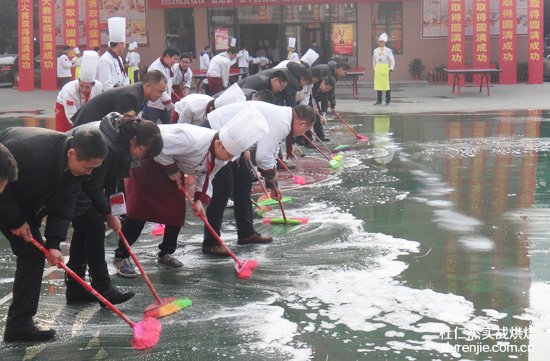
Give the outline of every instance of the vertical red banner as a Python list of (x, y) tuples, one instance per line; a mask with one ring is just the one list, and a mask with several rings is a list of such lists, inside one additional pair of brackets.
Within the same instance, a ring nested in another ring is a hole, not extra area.
[(499, 38), (499, 64), (502, 71), (500, 74), (500, 84), (517, 84), (517, 59), (516, 55), (517, 47), (517, 31), (516, 4), (516, 0), (500, 0), (499, 19), (499, 27), (500, 31)]
[[(465, 0), (448, 0), (448, 66), (447, 64), (448, 69), (453, 69), (464, 68), (465, 64), (465, 53), (464, 49), (465, 37)], [(449, 76), (448, 78), (449, 84), (452, 84), (453, 79)], [(464, 82), (462, 78), (460, 82)]]
[(543, 13), (544, 12), (542, 0), (528, 0), (528, 6), (527, 10), (528, 14), (528, 84), (543, 84), (543, 59), (544, 39), (543, 24), (544, 20)]
[(98, 0), (86, 0), (85, 5), (86, 17), (86, 43), (88, 49), (93, 49), (101, 46), (100, 28)]
[(55, 0), (39, 0), (39, 40), (41, 52), (40, 53), (40, 68), (41, 90), (57, 90), (56, 63), (55, 30)]
[(79, 19), (78, 14), (78, 0), (65, 0), (63, 3), (63, 16), (64, 24), (63, 22), (65, 44), (70, 46), (72, 48), (79, 46), (79, 32), (78, 23)]
[[(474, 68), (483, 69), (490, 68), (490, 41), (489, 43), (490, 35), (490, 0), (474, 0), (473, 5), (473, 62)], [(474, 75), (474, 84), (479, 84), (479, 75)]]
[(18, 0), (18, 60), (19, 82), (18, 89), (24, 91), (34, 90), (34, 44), (33, 40), (34, 36), (33, 27), (33, 0)]

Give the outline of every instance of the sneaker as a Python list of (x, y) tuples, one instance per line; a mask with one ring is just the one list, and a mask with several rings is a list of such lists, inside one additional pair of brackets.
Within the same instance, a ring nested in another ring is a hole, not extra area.
[(157, 260), (159, 264), (160, 265), (170, 269), (180, 269), (183, 267), (183, 263), (181, 262), (170, 254), (166, 254), (162, 256), (158, 256)]
[(134, 268), (132, 263), (129, 257), (125, 258), (119, 258), (115, 257), (113, 260), (113, 263), (119, 275), (126, 278), (135, 278), (137, 275)]
[(234, 208), (234, 201), (232, 199), (228, 199), (228, 201), (226, 207), (227, 208)]
[(238, 239), (237, 243), (238, 245), (257, 244), (264, 244), (271, 243), (274, 239), (270, 236), (263, 236), (259, 233), (255, 233), (247, 237)]
[(377, 103), (376, 101), (373, 105), (375, 106), (380, 105), (383, 103), (377, 101)]
[(202, 253), (206, 255), (210, 255), (222, 257), (229, 257), (229, 254), (226, 249), (219, 245), (209, 246), (202, 245)]

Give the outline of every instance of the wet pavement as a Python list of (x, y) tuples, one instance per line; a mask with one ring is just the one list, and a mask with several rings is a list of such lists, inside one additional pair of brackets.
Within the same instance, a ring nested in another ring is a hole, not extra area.
[[(285, 193), (293, 198), (285, 207), (290, 217), (308, 217), (308, 223), (300, 226), (268, 226), (258, 217), (255, 223), (259, 232), (273, 235), (276, 241), (268, 246), (244, 247), (235, 245), (236, 233), (232, 212), (228, 210), (222, 236), (241, 258), (258, 260), (258, 268), (248, 281), (236, 278), (231, 261), (204, 257), (200, 251), (202, 228), (199, 220), (188, 213), (188, 223), (181, 231), (176, 256), (185, 264), (185, 271), (175, 273), (162, 270), (156, 265), (156, 247), (160, 238), (151, 236), (150, 224), (135, 249), (161, 296), (191, 297), (194, 305), (161, 321), (164, 328), (158, 346), (148, 351), (131, 350), (132, 330), (111, 313), (94, 305), (81, 307), (64, 305), (63, 273), (48, 268), (37, 318), (58, 330), (58, 341), (43, 344), (11, 345), (3, 343), (0, 353), (1, 360), (78, 360), (103, 359), (184, 360), (202, 361), (225, 360), (261, 361), (304, 360), (546, 360), (550, 347), (547, 342), (550, 329), (548, 236), (550, 128), (550, 111), (534, 110), (431, 114), (343, 114), (359, 133), (371, 137), (368, 143), (356, 141), (352, 134), (335, 119), (329, 124), (339, 142), (349, 144), (353, 151), (344, 153), (344, 167), (317, 183), (290, 187)], [(152, 298), (142, 279), (127, 280), (112, 276), (116, 285), (134, 289), (136, 297), (120, 307), (132, 319), (137, 321)], [(6, 315), (13, 276), (14, 258), (6, 241), (0, 238), (0, 315)], [(0, 128), (7, 124), (48, 126), (50, 120), (17, 119), (0, 121)], [(107, 259), (110, 264), (116, 239), (107, 237)], [(307, 173), (306, 163), (299, 161), (295, 174)], [(265, 216), (281, 216), (275, 208)], [(310, 156), (320, 157), (310, 149), (303, 149)]]

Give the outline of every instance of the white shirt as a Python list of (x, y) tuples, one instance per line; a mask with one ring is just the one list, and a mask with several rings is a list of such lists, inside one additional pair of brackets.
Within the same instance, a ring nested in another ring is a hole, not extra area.
[(229, 80), (229, 72), (231, 65), (231, 60), (227, 52), (223, 52), (211, 58), (210, 64), (208, 68), (207, 75), (209, 77), (218, 77), (222, 79), (222, 83), (224, 88), (228, 86)]
[(80, 93), (79, 88), (79, 80), (77, 79), (67, 83), (60, 91), (57, 97), (56, 102), (63, 106), (65, 114), (69, 121), (77, 111), (90, 99), (97, 95), (101, 93), (103, 89), (101, 82), (97, 81), (96, 80), (90, 94), (89, 99), (87, 99)]
[(201, 55), (200, 56), (200, 70), (207, 70), (209, 67), (210, 62), (210, 58), (207, 52), (205, 52)]
[(140, 55), (138, 52), (134, 51), (129, 51), (126, 57), (126, 61), (128, 64), (128, 66), (132, 67), (139, 68), (140, 60)]
[(292, 61), (299, 62), (300, 60), (298, 53), (294, 51), (294, 52), (291, 53), (288, 60)]
[(289, 60), (283, 60), (277, 64), (274, 68), (275, 69), (285, 69), (287, 68), (287, 64), (291, 61)]
[[(161, 124), (159, 126), (164, 145), (160, 154), (153, 159), (160, 164), (167, 165), (176, 164), (179, 170), (185, 174), (196, 176), (195, 189), (196, 192), (202, 192), (203, 186), (205, 181), (208, 164), (208, 159), (211, 156), (209, 151), (212, 141), (217, 130), (210, 129), (189, 124)], [(212, 170), (209, 179), (206, 195), (212, 197), (212, 180), (216, 174), (228, 161), (216, 160)]]
[(174, 75), (173, 81), (173, 85), (180, 85), (182, 89), (183, 88), (191, 88), (191, 85), (193, 77), (193, 73), (191, 69), (189, 68), (183, 73), (177, 62), (172, 68)]
[(174, 107), (175, 111), (179, 114), (178, 123), (187, 123), (196, 125), (200, 125), (205, 119), (206, 113), (206, 108), (209, 102), (213, 100), (214, 98), (204, 94), (197, 94), (193, 93), (188, 95), (175, 103)]
[(375, 68), (377, 63), (380, 63), (389, 64), (390, 68), (390, 70), (394, 70), (395, 64), (395, 60), (393, 54), (393, 52), (389, 48), (384, 46), (383, 48), (377, 47), (379, 48), (374, 49), (373, 56), (373, 71)]
[(265, 118), (269, 128), (269, 132), (257, 142), (256, 163), (258, 167), (263, 170), (272, 170), (276, 165), (276, 159), (279, 147), (279, 142), (284, 141), (291, 131), (292, 119), (293, 113), (292, 108), (279, 106), (259, 101), (248, 101), (246, 102), (239, 102), (226, 105), (213, 111), (207, 115), (210, 125), (212, 129), (219, 130), (247, 105), (251, 104), (256, 107)]
[(106, 91), (112, 88), (126, 85), (130, 85), (129, 80), (125, 72), (123, 72), (120, 68), (118, 60), (122, 63), (122, 58), (120, 57), (116, 58), (112, 56), (110, 52), (107, 51), (101, 56), (97, 66), (96, 79), (100, 81), (103, 85), (103, 90)]
[(57, 59), (57, 77), (60, 78), (67, 77), (71, 77), (71, 72), (72, 64), (69, 58), (66, 54), (61, 54)]
[(167, 80), (167, 89), (161, 96), (158, 100), (154, 101), (148, 101), (147, 105), (154, 108), (163, 110), (172, 108), (171, 97), (171, 93), (173, 81), (173, 73), (170, 68), (166, 66), (161, 63), (160, 58), (158, 58), (148, 67), (148, 72), (154, 70), (158, 70), (162, 72), (165, 76)]
[(245, 49), (241, 50), (240, 50), (237, 55), (238, 67), (241, 68), (248, 68), (250, 59), (249, 52)]

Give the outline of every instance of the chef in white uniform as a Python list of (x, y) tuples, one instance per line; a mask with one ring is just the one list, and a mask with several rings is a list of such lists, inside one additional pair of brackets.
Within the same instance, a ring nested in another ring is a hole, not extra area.
[(379, 47), (374, 49), (373, 56), (374, 84), (374, 90), (377, 91), (377, 100), (374, 105), (382, 105), (382, 94), (385, 90), (386, 94), (385, 105), (389, 105), (391, 100), (390, 85), (390, 72), (394, 70), (395, 66), (395, 61), (392, 50), (385, 46), (388, 40), (388, 35), (384, 33), (380, 35), (378, 41)]
[(229, 83), (229, 73), (231, 65), (233, 64), (236, 58), (237, 53), (237, 49), (235, 47), (231, 47), (227, 50), (215, 56), (211, 59), (209, 67), (207, 73), (209, 92), (210, 95), (214, 95), (223, 90), (227, 88)]
[(96, 70), (99, 59), (99, 55), (94, 51), (85, 51), (81, 58), (80, 73), (79, 79), (71, 81), (64, 86), (59, 93), (55, 105), (56, 130), (63, 132), (70, 130), (73, 124), (71, 119), (78, 110), (92, 98), (101, 93), (103, 88), (101, 82), (95, 80)]
[(129, 44), (128, 49), (129, 50), (125, 59), (128, 65), (128, 77), (131, 84), (135, 83), (139, 81), (139, 73), (140, 55), (137, 51), (138, 46), (137, 42), (133, 42)]
[(108, 19), (109, 40), (109, 48), (101, 57), (97, 69), (96, 79), (100, 81), (103, 85), (104, 91), (114, 88), (130, 84), (123, 63), (122, 56), (126, 47), (126, 19), (119, 17), (113, 17)]

